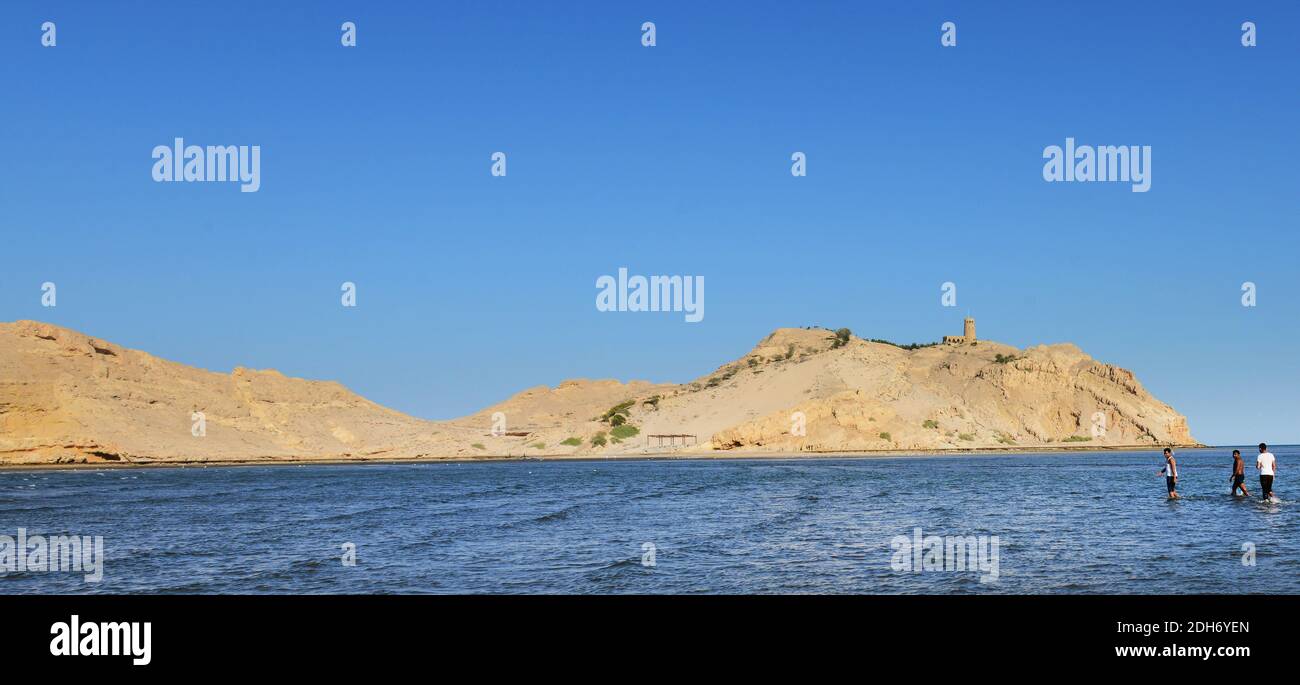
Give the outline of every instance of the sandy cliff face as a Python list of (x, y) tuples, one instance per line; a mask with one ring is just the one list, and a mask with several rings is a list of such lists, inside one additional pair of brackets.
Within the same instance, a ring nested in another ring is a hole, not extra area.
[[(748, 354), (687, 385), (578, 380), (525, 390), (502, 403), (455, 421), (420, 420), (372, 403), (336, 383), (288, 378), (276, 372), (239, 369), (230, 374), (214, 373), (163, 360), (49, 324), (23, 321), (0, 325), (0, 464), (276, 461), (303, 459), (400, 459), (493, 456), (589, 456), (662, 452), (650, 434), (690, 434), (697, 438), (686, 450), (730, 453), (955, 449), (989, 447), (1194, 444), (1184, 417), (1146, 392), (1130, 371), (1094, 361), (1072, 345), (1042, 346), (1023, 351), (993, 342), (909, 349), (852, 338), (840, 345), (828, 330), (779, 329)], [(197, 413), (204, 415), (205, 435), (194, 435)], [(803, 432), (795, 430), (794, 413), (802, 412)]]

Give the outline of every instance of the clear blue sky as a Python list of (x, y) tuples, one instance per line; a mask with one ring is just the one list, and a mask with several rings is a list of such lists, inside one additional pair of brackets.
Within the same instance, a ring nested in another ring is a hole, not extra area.
[[(1151, 391), (1187, 415), (1195, 437), (1211, 443), (1300, 442), (1298, 255), (1300, 212), (1300, 11), (1293, 2), (775, 2), (171, 3), (21, 2), (0, 9), (0, 251), (0, 320), (40, 319), (219, 372), (243, 365), (340, 382), (380, 403), (431, 419), (466, 414), (526, 387), (582, 376), (684, 382), (738, 356), (779, 326), (847, 326), (861, 336), (925, 342), (958, 331), (967, 310), (977, 317), (980, 336), (1019, 346), (1071, 340), (1100, 360), (1131, 368)], [(1083, 143), (1153, 146), (1151, 192), (1133, 194), (1125, 184), (1044, 183), (1042, 150), (1070, 136)], [(704, 322), (684, 323), (681, 313), (602, 313), (595, 310), (595, 279), (622, 266), (634, 273), (699, 275), (706, 281)], [(152, 182), (150, 150), (179, 136), (199, 145), (261, 145), (261, 191), (241, 194), (234, 184)], [(339, 24), (356, 21), (359, 47), (339, 46)], [(343, 281), (358, 283), (358, 308), (339, 306)], [(940, 284), (958, 284), (958, 308), (940, 307)], [(56, 21), (58, 47), (40, 47), (40, 24)], [(508, 153), (508, 177), (491, 177), (489, 155)], [(957, 22), (958, 47), (939, 46), (943, 21)], [(1240, 24), (1257, 22), (1259, 46), (1242, 48)], [(58, 284), (58, 307), (39, 306), (43, 281)], [(788, 173), (793, 151), (808, 153), (808, 177)], [(1258, 307), (1240, 306), (1242, 281), (1258, 284)], [(658, 46), (642, 47), (640, 25), (656, 22)]]

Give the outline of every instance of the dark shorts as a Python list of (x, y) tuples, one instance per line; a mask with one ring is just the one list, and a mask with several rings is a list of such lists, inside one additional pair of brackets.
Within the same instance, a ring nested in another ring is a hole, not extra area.
[(1168, 492), (1173, 493), (1176, 489), (1176, 479), (1172, 477), (1166, 477)]
[(1274, 476), (1270, 475), (1260, 475), (1260, 483), (1263, 497), (1267, 497), (1271, 493)]
[(1240, 487), (1244, 485), (1244, 474), (1234, 475), (1233, 486), (1236, 487)]

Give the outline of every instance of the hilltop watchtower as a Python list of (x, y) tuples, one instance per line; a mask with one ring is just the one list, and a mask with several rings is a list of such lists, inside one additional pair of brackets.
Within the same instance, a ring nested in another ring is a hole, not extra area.
[(963, 336), (943, 336), (942, 343), (949, 344), (964, 344), (976, 342), (976, 334), (975, 321), (973, 317), (968, 316), (964, 319)]

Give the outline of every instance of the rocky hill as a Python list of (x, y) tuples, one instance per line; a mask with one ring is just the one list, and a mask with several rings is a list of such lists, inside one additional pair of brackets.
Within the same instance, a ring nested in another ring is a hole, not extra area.
[[(0, 324), (0, 465), (70, 463), (188, 463), (329, 460), (457, 459), (500, 456), (572, 457), (679, 452), (723, 454), (943, 450), (982, 448), (1103, 447), (1195, 444), (1184, 417), (1146, 391), (1131, 372), (1093, 360), (1071, 344), (1020, 349), (989, 341), (908, 349), (817, 329), (778, 329), (749, 353), (688, 384), (576, 380), (530, 389), (475, 414), (450, 421), (425, 421), (374, 404), (336, 383), (288, 378), (277, 372), (238, 368), (230, 374), (215, 373), (156, 358), (50, 324), (21, 321)], [(694, 436), (666, 441), (653, 435)]]

